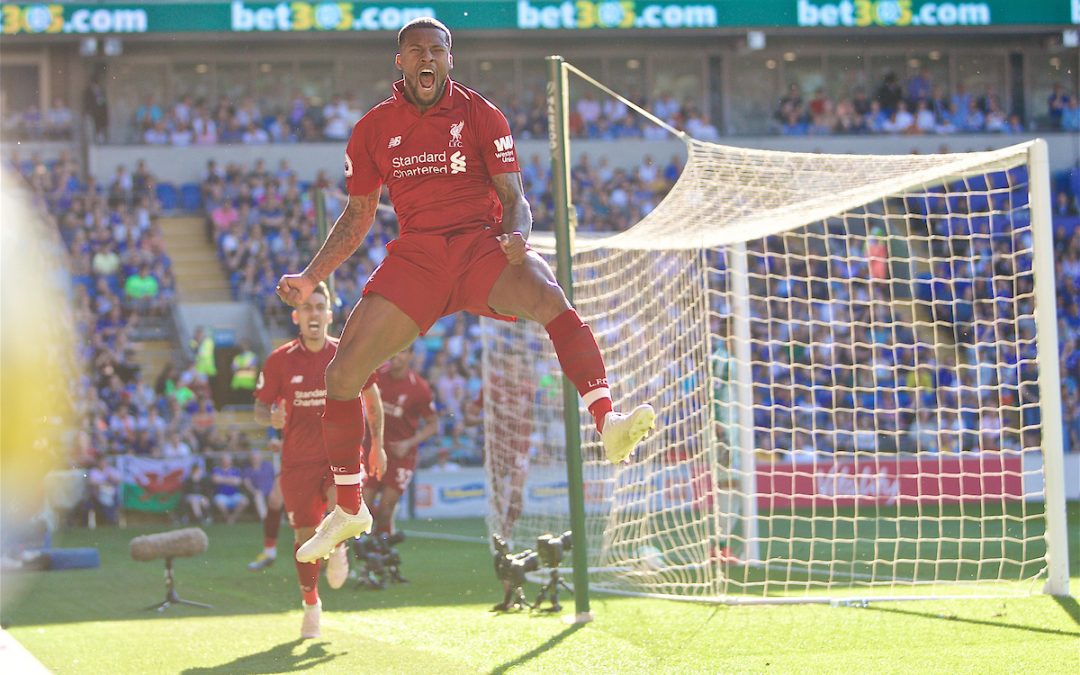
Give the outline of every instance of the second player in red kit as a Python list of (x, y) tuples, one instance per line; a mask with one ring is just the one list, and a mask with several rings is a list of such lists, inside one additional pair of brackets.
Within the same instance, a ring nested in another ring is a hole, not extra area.
[(419, 447), (439, 429), (430, 386), (422, 377), (410, 368), (411, 350), (406, 350), (399, 353), (377, 371), (377, 381), (384, 411), (384, 445), (387, 457), (387, 467), (381, 479), (369, 474), (364, 482), (363, 493), (365, 499), (374, 506), (375, 529), (377, 533), (392, 533), (394, 516), (397, 504), (407, 489), (415, 472)]
[(523, 191), (513, 136), (504, 115), (479, 93), (450, 79), (452, 37), (446, 26), (431, 17), (411, 21), (399, 31), (395, 65), (402, 74), (390, 98), (371, 109), (354, 127), (343, 161), (350, 200), (317, 254), (302, 273), (282, 276), (276, 289), (281, 298), (294, 307), (303, 302), (313, 289), (357, 249), (372, 226), (383, 184), (387, 186), (400, 226), (400, 237), (387, 245), (387, 255), (370, 278), (343, 331), (338, 351), (326, 372), (327, 402), (323, 420), (324, 440), (337, 485), (338, 507), (321, 525), (316, 535), (296, 552), (298, 561), (325, 557), (337, 543), (370, 527), (372, 517), (353, 485), (360, 472), (360, 444), (364, 434), (358, 397), (365, 381), (381, 364), (408, 346), (440, 317), (462, 310), (509, 320), (526, 318), (544, 325), (565, 374), (574, 384), (594, 419), (609, 461), (626, 460), (655, 421), (652, 407), (643, 403), (626, 415), (614, 411), (604, 362), (592, 332), (570, 304), (544, 259), (526, 246), (532, 227), (532, 213)]
[[(325, 369), (337, 351), (338, 341), (326, 334), (332, 317), (330, 292), (323, 282), (292, 314), (300, 333), (299, 337), (284, 344), (270, 354), (258, 379), (255, 392), (255, 420), (282, 430), (283, 436), (280, 477), (281, 488), (289, 524), (293, 528), (296, 548), (311, 537), (327, 510), (334, 483), (324, 448), (321, 419), (325, 400)], [(296, 563), (303, 600), (304, 615), (300, 635), (305, 638), (319, 637), (321, 608), (317, 586), (320, 564), (316, 561)], [(378, 388), (372, 379), (363, 390), (364, 407), (372, 430), (369, 463), (375, 476), (382, 475), (386, 462), (382, 439), (382, 409)], [(327, 572), (328, 581), (332, 588), (341, 588), (348, 576), (347, 549), (340, 544), (331, 551)]]

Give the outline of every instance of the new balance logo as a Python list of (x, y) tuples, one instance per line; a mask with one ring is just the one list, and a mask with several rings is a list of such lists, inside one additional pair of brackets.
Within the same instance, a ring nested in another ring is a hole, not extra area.
[(514, 145), (514, 141), (512, 135), (508, 135), (497, 139), (493, 142), (497, 152), (504, 152), (513, 149)]
[(391, 138), (388, 143), (387, 147), (388, 149), (396, 147), (400, 145), (402, 141), (402, 137), (400, 135)]
[(289, 383), (294, 384), (298, 384), (303, 382), (303, 375), (294, 375)]
[(466, 156), (459, 151), (450, 156), (450, 164), (451, 174), (466, 173)]

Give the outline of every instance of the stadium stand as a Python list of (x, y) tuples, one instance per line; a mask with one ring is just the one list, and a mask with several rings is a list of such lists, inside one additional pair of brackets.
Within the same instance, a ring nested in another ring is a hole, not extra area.
[[(952, 89), (934, 79), (928, 68), (913, 72), (902, 84), (896, 74), (888, 72), (873, 93), (858, 84), (840, 97), (831, 97), (819, 86), (809, 99), (794, 81), (778, 99), (771, 126), (773, 135), (895, 134), (1019, 133), (1036, 127), (1036, 122), (1006, 109), (994, 87), (987, 87), (978, 96), (968, 93), (963, 79)], [(288, 101), (244, 96), (238, 101), (225, 96), (213, 100), (185, 95), (163, 108), (150, 99), (135, 110), (127, 135), (147, 144), (176, 146), (344, 141), (363, 111), (355, 98), (337, 92), (324, 104), (318, 97), (296, 94)], [(571, 138), (589, 139), (663, 138), (664, 132), (630, 113), (625, 105), (613, 99), (599, 100), (589, 91), (576, 99), (569, 119)], [(548, 128), (542, 87), (530, 87), (519, 93), (504, 85), (489, 94), (501, 104), (519, 139), (546, 138)], [(657, 113), (665, 122), (702, 140), (717, 140), (722, 134), (703, 112), (703, 101), (687, 98), (680, 102), (662, 94), (654, 97), (630, 96), (638, 104)], [(1080, 100), (1063, 86), (1049, 102), (1041, 129), (1080, 131)], [(16, 115), (10, 126), (25, 129), (29, 125)]]
[[(943, 452), (962, 452), (972, 447), (982, 421), (976, 413), (947, 420), (920, 419), (899, 409), (914, 408), (912, 399), (894, 400), (854, 382), (853, 364), (871, 359), (863, 345), (879, 344), (893, 356), (887, 367), (907, 382), (910, 397), (919, 396), (922, 406), (932, 408), (939, 399), (953, 409), (957, 392), (978, 391), (975, 372), (996, 356), (967, 349), (967, 362), (935, 362), (933, 355), (920, 355), (919, 363), (934, 363), (933, 372), (915, 371), (914, 337), (899, 330), (880, 335), (869, 333), (869, 312), (916, 311), (893, 308), (885, 285), (870, 282), (882, 273), (871, 269), (871, 251), (851, 251), (860, 260), (847, 273), (868, 279), (859, 297), (832, 297), (832, 308), (807, 295), (811, 278), (829, 276), (821, 269), (802, 270), (803, 280), (793, 280), (792, 297), (801, 292), (807, 301), (790, 303), (790, 315), (777, 315), (773, 323), (754, 323), (755, 336), (762, 344), (784, 324), (804, 325), (825, 310), (855, 323), (845, 342), (832, 349), (840, 379), (830, 383), (805, 381), (789, 354), (756, 353), (756, 362), (786, 364), (791, 372), (787, 380), (756, 373), (755, 381), (775, 383), (758, 387), (755, 410), (757, 425), (774, 431), (757, 440), (761, 449), (777, 448), (786, 459), (804, 455), (811, 439), (793, 434), (796, 426), (811, 428), (809, 420), (795, 426), (793, 415), (804, 414), (829, 421), (824, 407), (854, 408), (853, 400), (833, 401), (831, 388), (862, 392), (858, 407), (873, 410), (877, 421), (853, 418), (845, 430), (819, 423), (818, 448), (854, 449), (860, 441), (860, 431), (887, 430), (899, 452), (918, 434), (928, 437), (931, 424), (937, 432), (934, 447)], [(260, 164), (247, 168), (232, 164), (205, 180), (202, 193), (209, 195), (206, 216), (217, 243), (219, 258), (232, 280), (234, 297), (260, 305), (267, 319), (286, 335), (291, 331), (286, 308), (274, 297), (273, 286), (281, 273), (298, 269), (317, 247), (311, 194), (300, 192), (300, 181), (286, 169), (274, 175)], [(1011, 264), (1008, 232), (986, 214), (991, 204), (945, 196), (920, 207), (941, 243), (954, 231), (986, 234), (978, 265), (967, 269), (956, 263), (964, 253), (945, 246), (932, 252), (934, 268), (926, 270), (925, 296), (916, 299), (916, 309), (953, 325), (954, 341), (972, 341), (970, 325), (1003, 288), (985, 281)], [(481, 461), (479, 440), (459, 424), (463, 402), (480, 390), (479, 345), (466, 337), (477, 333), (475, 318), (463, 316), (442, 321), (416, 345), (421, 373), (432, 382), (443, 428), (434, 447), (426, 448), (422, 461), (432, 462), (438, 449), (450, 449), (453, 460), (470, 465)], [(682, 169), (676, 157), (661, 168), (647, 156), (635, 170), (615, 169), (583, 155), (571, 171), (580, 230), (590, 232), (618, 231), (638, 221), (660, 201)], [(1072, 449), (1080, 449), (1080, 397), (1078, 390), (1080, 308), (1072, 325), (1065, 320), (1080, 283), (1080, 235), (1076, 235), (1079, 217), (1064, 215), (1055, 218), (1055, 240), (1063, 269), (1059, 271), (1059, 300), (1062, 310), (1062, 360), (1066, 391), (1067, 442)], [(339, 313), (350, 309), (397, 227), (391, 209), (381, 209), (369, 238), (335, 276), (342, 302)], [(536, 156), (523, 163), (523, 179), (539, 228), (550, 228), (552, 220), (547, 170)], [(784, 248), (777, 241), (767, 240), (753, 251), (751, 273), (763, 279)], [(1075, 210), (1074, 172), (1054, 176), (1065, 213)], [(312, 183), (326, 189), (327, 213), (339, 213), (345, 193), (322, 176)], [(818, 265), (839, 254), (845, 243), (832, 237)], [(1016, 371), (1015, 387), (1033, 386), (1034, 372)], [(1001, 185), (1026, 183), (1022, 176), (991, 175)], [(1027, 194), (1017, 190), (999, 196), (1021, 205)], [(1016, 260), (1019, 274), (1030, 270), (1030, 260)], [(1003, 443), (1018, 445), (1022, 439), (1009, 437)]]

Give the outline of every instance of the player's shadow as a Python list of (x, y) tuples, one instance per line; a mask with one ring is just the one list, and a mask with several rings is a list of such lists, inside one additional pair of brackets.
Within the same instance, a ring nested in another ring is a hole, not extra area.
[[(895, 614), (963, 623), (999, 628), (1062, 636), (1080, 637), (1080, 632), (1017, 624), (1000, 621), (976, 619), (935, 612), (922, 612), (890, 607), (882, 607), (871, 604), (862, 611), (867, 610)], [(1076, 606), (1076, 600), (1069, 598), (1055, 598), (1078, 624), (1079, 623)]]
[(491, 675), (501, 675), (512, 668), (523, 664), (551, 649), (578, 630), (584, 627), (584, 624), (573, 624), (536, 647), (512, 660), (504, 663), (498, 666), (491, 671)]
[[(324, 664), (346, 653), (329, 653), (326, 649), (326, 643), (298, 639), (280, 644), (261, 652), (241, 656), (230, 662), (214, 666), (191, 668), (181, 672), (185, 675), (221, 675), (244, 674), (286, 673), (302, 671)], [(301, 645), (305, 645), (307, 649), (297, 650)]]

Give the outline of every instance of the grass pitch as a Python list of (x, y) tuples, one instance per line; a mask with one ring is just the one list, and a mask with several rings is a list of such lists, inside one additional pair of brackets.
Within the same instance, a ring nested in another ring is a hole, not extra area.
[[(202, 557), (175, 561), (179, 596), (213, 604), (213, 609), (177, 606), (161, 614), (141, 609), (164, 598), (161, 562), (137, 563), (128, 557), (129, 538), (162, 528), (77, 530), (64, 533), (60, 546), (98, 546), (103, 566), (96, 570), (11, 574), (3, 576), (2, 624), (48, 668), (58, 673), (279, 673), (296, 671), (381, 673), (626, 672), (1001, 672), (1080, 673), (1080, 607), (1075, 600), (1038, 596), (1009, 599), (872, 603), (866, 608), (820, 606), (729, 607), (593, 595), (594, 623), (569, 627), (556, 616), (535, 613), (493, 614), (487, 610), (501, 598), (479, 520), (420, 522), (405, 529), (473, 536), (476, 543), (412, 537), (398, 547), (409, 583), (378, 591), (355, 589), (352, 583), (335, 592), (323, 587), (323, 638), (299, 641), (300, 602), (286, 541), (281, 541), (279, 562), (264, 573), (249, 573), (244, 567), (262, 544), (257, 524), (207, 527), (211, 547)], [(1073, 597), (1080, 591), (1080, 511), (1075, 503), (1069, 508)], [(573, 599), (564, 597), (563, 616), (572, 613)]]

